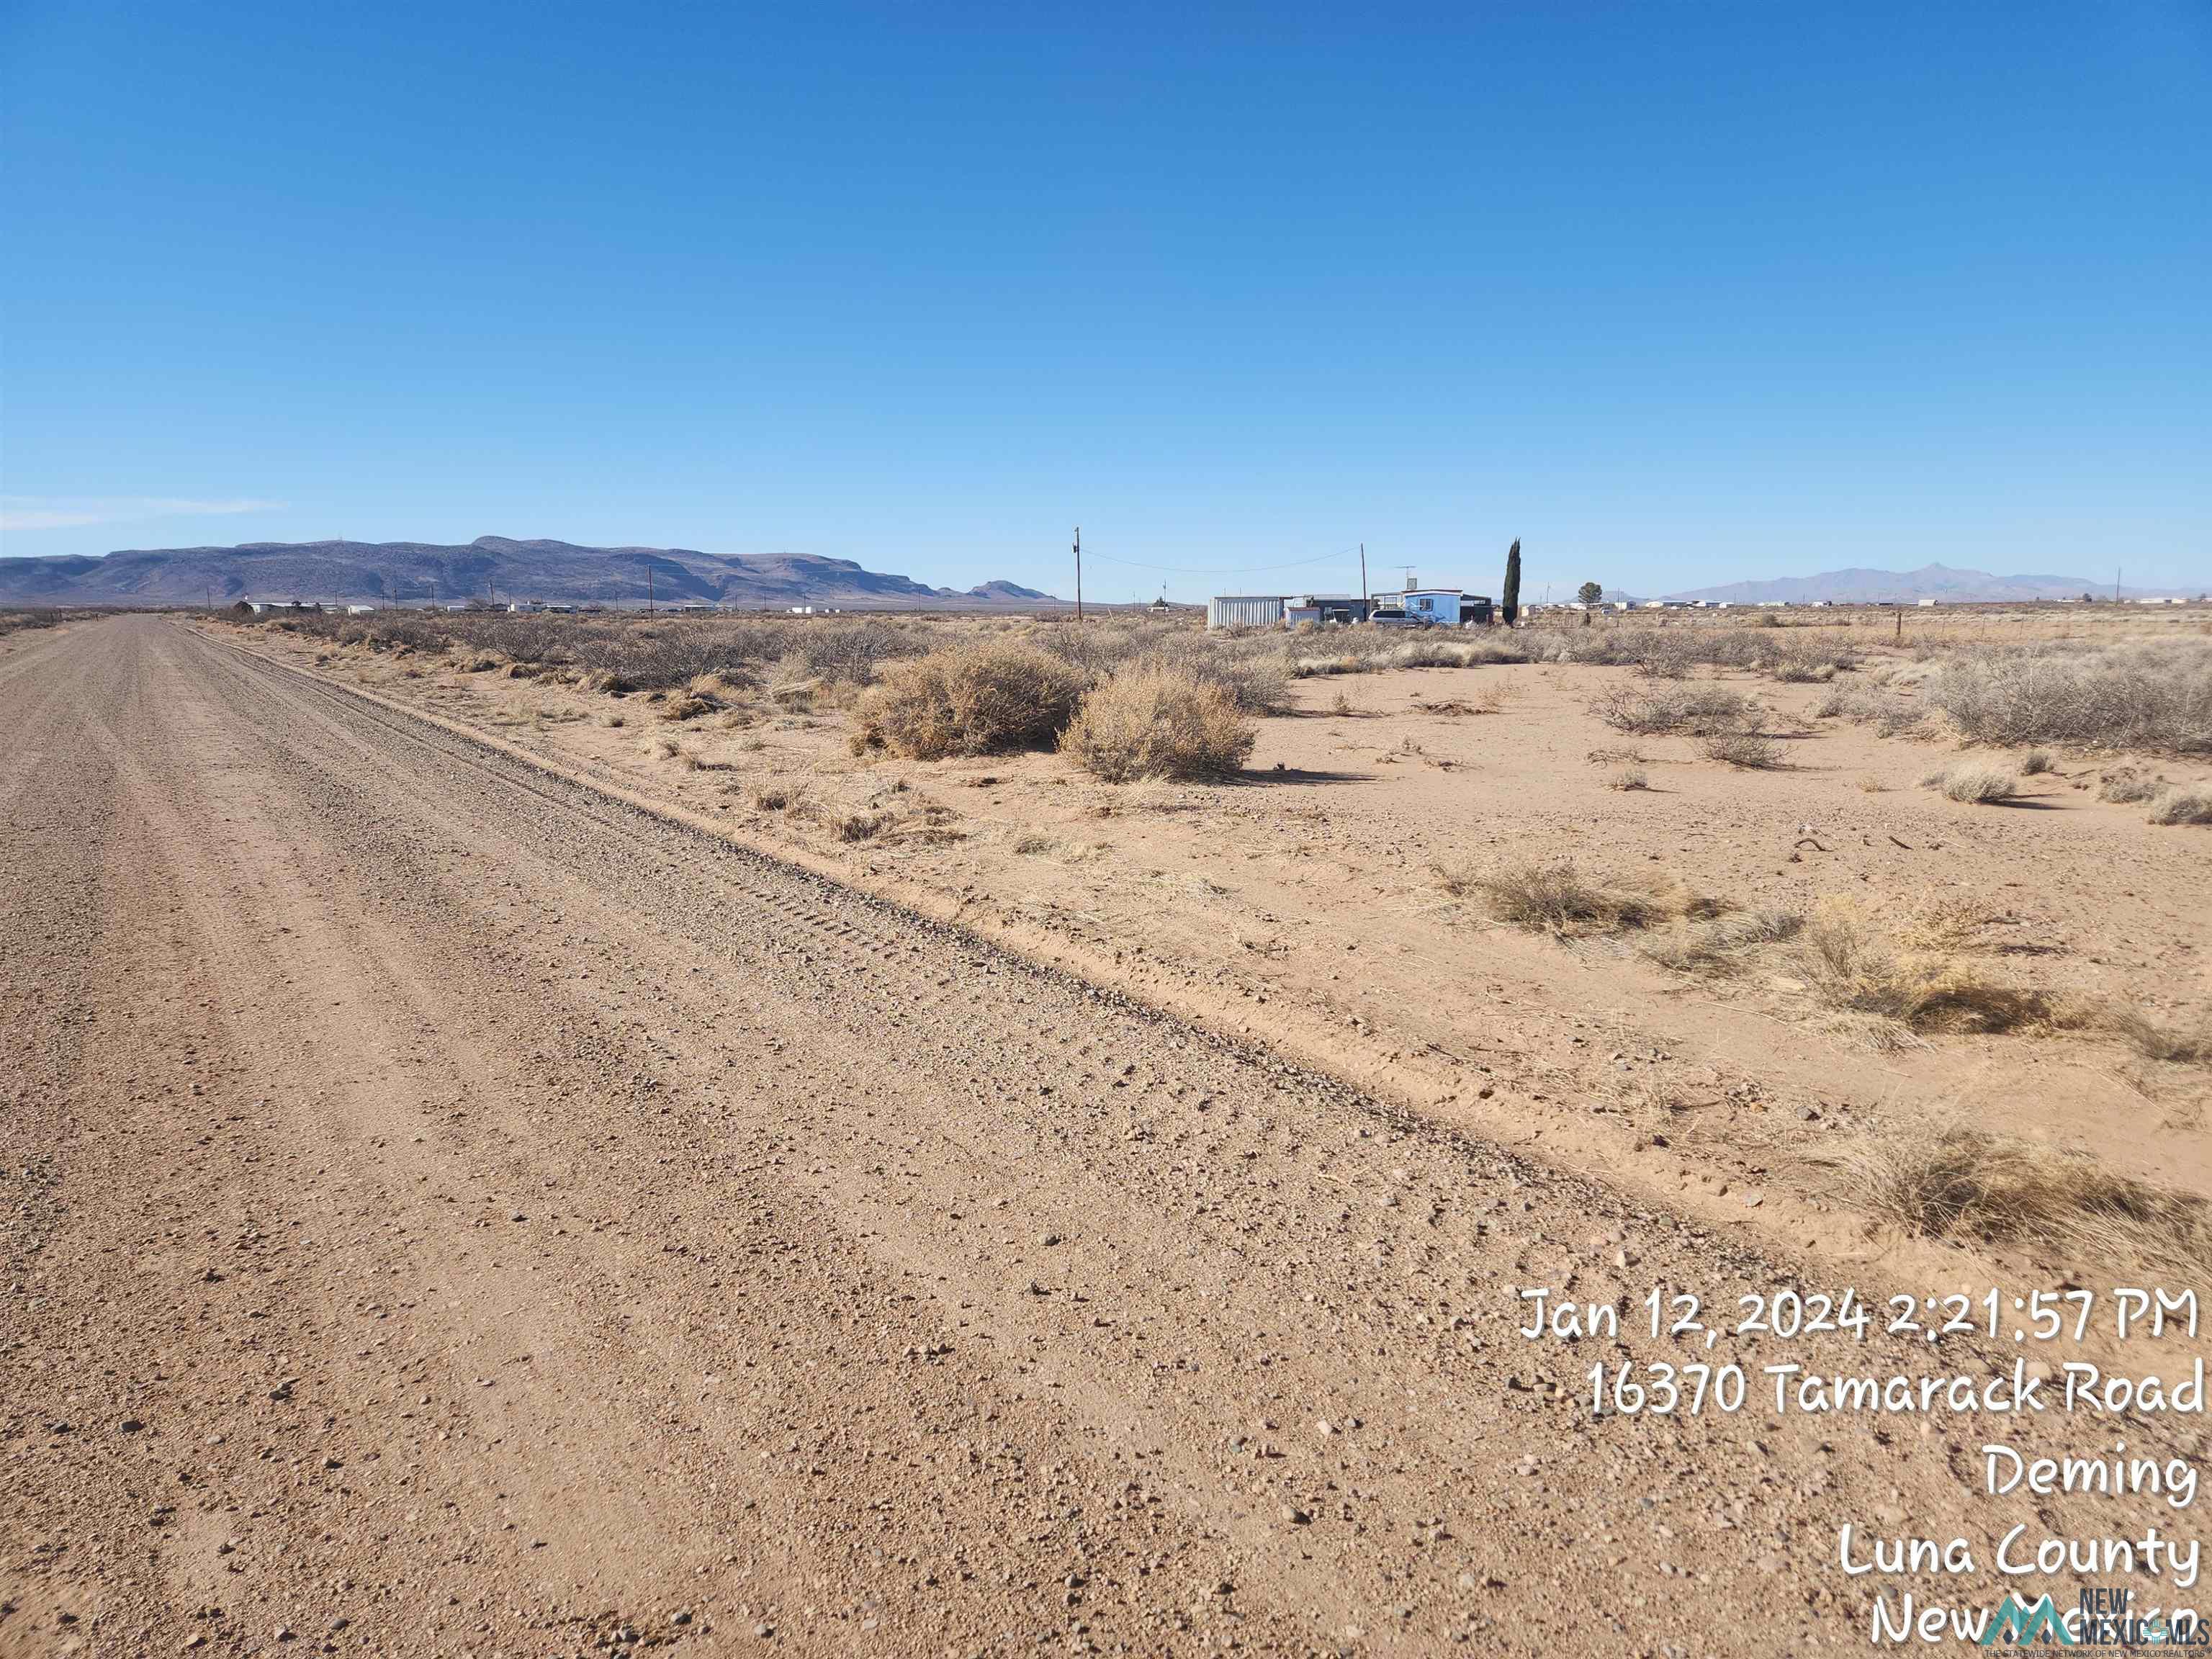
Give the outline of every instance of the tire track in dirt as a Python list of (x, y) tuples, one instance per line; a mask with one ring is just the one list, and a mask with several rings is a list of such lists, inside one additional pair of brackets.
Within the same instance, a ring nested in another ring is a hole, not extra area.
[[(1674, 1220), (1390, 1109), (1344, 1085), (327, 686), (151, 620), (82, 629), (40, 696), (0, 680), (0, 705), (40, 750), (10, 816), (35, 831), (8, 850), (9, 1047), (33, 1080), (7, 1130), (10, 1170), (49, 1160), (51, 1202), (10, 1249), (8, 1468), (27, 1501), (0, 1527), (10, 1650), (269, 1646), (279, 1625), (335, 1651), (605, 1651), (625, 1630), (708, 1650), (972, 1652), (1042, 1644), (1079, 1650), (1434, 1651), (1466, 1638), (1505, 1652), (1771, 1651), (1864, 1640), (1828, 1561), (1838, 1518), (1893, 1513), (1964, 1525), (1962, 1434), (1877, 1436), (1850, 1423), (1592, 1419), (1575, 1372), (1613, 1345), (1540, 1350), (1512, 1336), (1521, 1283), (1570, 1284), (1601, 1301), (1662, 1279), (1725, 1293), (1791, 1276)], [(1878, 1342), (1825, 1358), (1898, 1367), (1907, 1351)]]

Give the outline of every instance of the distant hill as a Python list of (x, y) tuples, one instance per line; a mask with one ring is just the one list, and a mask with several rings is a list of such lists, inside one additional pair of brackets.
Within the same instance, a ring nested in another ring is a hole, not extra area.
[(521, 599), (566, 604), (703, 603), (740, 606), (834, 605), (868, 608), (1055, 605), (1062, 602), (1047, 593), (1000, 580), (963, 591), (926, 586), (902, 575), (871, 572), (854, 562), (800, 554), (714, 555), (688, 549), (583, 546), (552, 539), (517, 540), (487, 535), (465, 545), (343, 541), (119, 550), (100, 556), (0, 558), (0, 604), (100, 605), (224, 604), (246, 597), (374, 604), (396, 592), (401, 604)]
[[(1771, 601), (1871, 604), (1929, 599), (1955, 602), (1986, 602), (2077, 599), (2086, 592), (2105, 600), (2112, 597), (2112, 585), (2079, 576), (2039, 574), (2000, 575), (1931, 563), (1915, 570), (1899, 572), (1852, 568), (1806, 577), (1742, 582), (1668, 593), (1665, 598), (1721, 601), (1741, 605)], [(2121, 589), (2124, 598), (2172, 593), (2178, 589)]]

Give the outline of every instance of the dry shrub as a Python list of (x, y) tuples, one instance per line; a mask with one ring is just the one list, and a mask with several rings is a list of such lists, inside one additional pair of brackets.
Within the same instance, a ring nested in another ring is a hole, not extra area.
[(1816, 995), (1833, 1010), (1884, 1018), (1915, 1031), (2000, 1032), (2047, 1018), (2051, 1006), (2039, 994), (1987, 981), (1942, 951), (1901, 951), (1876, 934), (1857, 906), (1844, 898), (1823, 899), (1801, 935), (1800, 969)]
[(1673, 685), (1645, 686), (1623, 685), (1613, 687), (1594, 702), (1591, 711), (1612, 728), (1637, 735), (1680, 732), (1694, 736), (1717, 736), (1756, 731), (1760, 717), (1757, 706), (1743, 695), (1721, 687)]
[(1065, 661), (1025, 643), (987, 639), (884, 665), (878, 682), (862, 694), (854, 711), (858, 727), (868, 746), (886, 748), (909, 759), (932, 759), (1047, 747), (1071, 718), (1082, 689), (1080, 675)]
[(1607, 781), (1607, 787), (1621, 792), (1646, 791), (1650, 788), (1648, 775), (1643, 767), (1632, 766), (1616, 771)]
[(2160, 792), (2160, 785), (2135, 769), (2124, 767), (2102, 775), (2098, 793), (2100, 799), (2115, 804), (2131, 804), (2150, 799)]
[(1642, 954), (1658, 964), (1678, 972), (1725, 975), (1739, 971), (1747, 953), (1762, 945), (1791, 939), (1802, 931), (1805, 919), (1799, 912), (1778, 908), (1765, 908), (1720, 916), (1692, 927), (1686, 921), (1645, 943)]
[(1980, 949), (1980, 932), (1994, 919), (1985, 904), (1968, 897), (1946, 896), (1929, 901), (1906, 927), (1905, 940), (1911, 948), (1942, 954), (1953, 954)]
[(2145, 1059), (2180, 1065), (2212, 1065), (2212, 1021), (2200, 1018), (2193, 1026), (2162, 1026), (2134, 1008), (2106, 1009), (2100, 1022)]
[(2148, 820), (2154, 825), (2212, 824), (2212, 787), (2170, 787), (2157, 796), (2151, 805)]
[(2212, 751), (2212, 639), (2199, 636), (2091, 647), (2075, 642), (1975, 649), (1944, 660), (1930, 683), (1929, 696), (1972, 740), (2004, 744), (2050, 742), (2189, 752)]
[(1170, 668), (1140, 667), (1110, 677), (1085, 696), (1060, 741), (1061, 750), (1097, 776), (1115, 783), (1142, 778), (1188, 779), (1235, 774), (1249, 757), (1257, 735), (1229, 690), (1218, 684)]
[(1754, 733), (1744, 732), (1713, 737), (1702, 741), (1701, 750), (1707, 757), (1741, 769), (1772, 769), (1783, 765), (1784, 746), (1778, 739)]
[(2021, 761), (2020, 769), (2022, 775), (2039, 775), (2056, 771), (2056, 761), (2048, 750), (2038, 748), (2031, 750)]
[(1993, 1244), (2024, 1244), (2056, 1252), (2071, 1264), (2106, 1270), (2120, 1262), (2201, 1272), (2212, 1260), (2212, 1235), (2203, 1200), (2113, 1173), (2087, 1156), (1953, 1123), (1871, 1136), (1819, 1160), (1837, 1170), (1847, 1196), (1911, 1233), (1932, 1238), (1966, 1237)]
[(861, 812), (834, 814), (828, 821), (832, 834), (840, 842), (859, 842), (872, 838), (891, 821), (889, 815)]
[(1952, 800), (1972, 804), (1991, 804), (2013, 799), (2018, 795), (2019, 776), (2008, 765), (1995, 761), (1969, 760), (1932, 771), (1923, 777), (1922, 787), (1934, 788)]
[(1917, 731), (1924, 720), (1924, 711), (1891, 691), (1878, 688), (1833, 688), (1814, 712), (1820, 718), (1840, 718), (1856, 725), (1872, 726), (1881, 737), (1902, 736)]
[(792, 808), (803, 799), (803, 792), (781, 783), (754, 786), (750, 793), (750, 803), (756, 810), (770, 811), (783, 811)]
[(1531, 933), (1547, 933), (1562, 936), (1595, 933), (1615, 933), (1647, 928), (1673, 919), (1712, 917), (1723, 908), (1720, 902), (1687, 890), (1641, 891), (1598, 886), (1585, 881), (1571, 861), (1553, 863), (1516, 862), (1489, 872), (1439, 869), (1439, 880), (1445, 891), (1457, 897), (1480, 897), (1494, 918)]

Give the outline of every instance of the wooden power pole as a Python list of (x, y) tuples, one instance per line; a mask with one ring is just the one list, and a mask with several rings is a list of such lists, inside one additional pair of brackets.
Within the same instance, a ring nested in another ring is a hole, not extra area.
[(1368, 587), (1367, 567), (1364, 554), (1364, 540), (1359, 544), (1361, 581), (1361, 599), (1363, 605), (1371, 603), (1371, 594)]
[(1080, 552), (1080, 530), (1079, 525), (1074, 531), (1073, 548), (1075, 571), (1075, 586), (1076, 616), (1079, 624), (1084, 619)]

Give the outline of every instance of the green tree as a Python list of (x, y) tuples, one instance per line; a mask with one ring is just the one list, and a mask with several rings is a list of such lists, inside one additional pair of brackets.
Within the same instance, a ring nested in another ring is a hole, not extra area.
[(1517, 620), (1522, 568), (1521, 544), (1516, 538), (1510, 548), (1501, 600), (1502, 619), (1508, 626), (1512, 625)]
[(1601, 583), (1592, 580), (1583, 583), (1577, 591), (1577, 599), (1587, 609), (1595, 609), (1602, 600), (1603, 590)]

